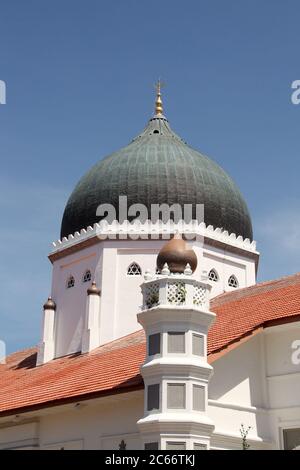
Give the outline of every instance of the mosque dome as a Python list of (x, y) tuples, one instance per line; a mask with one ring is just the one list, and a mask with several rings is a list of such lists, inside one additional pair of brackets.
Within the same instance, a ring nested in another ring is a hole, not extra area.
[(216, 162), (187, 145), (171, 128), (167, 119), (163, 114), (160, 87), (158, 87), (155, 113), (144, 130), (130, 144), (101, 160), (82, 177), (71, 194), (64, 211), (61, 228), (61, 238), (94, 224), (100, 220), (96, 213), (99, 204), (112, 204), (115, 208), (118, 221), (119, 196), (127, 196), (127, 205), (140, 204), (145, 205), (151, 219), (151, 205), (164, 203), (168, 205), (179, 204), (183, 209), (185, 204), (193, 204), (193, 218), (196, 218), (196, 204), (204, 204), (204, 220), (206, 224), (252, 240), (252, 224), (247, 206), (239, 189), (232, 179)]

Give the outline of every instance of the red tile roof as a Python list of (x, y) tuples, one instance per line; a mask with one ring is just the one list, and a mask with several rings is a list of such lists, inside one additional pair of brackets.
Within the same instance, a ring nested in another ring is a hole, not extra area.
[(300, 273), (275, 280), (261, 283), (254, 286), (225, 293), (215, 298), (211, 303), (211, 310), (217, 314), (217, 320), (211, 329), (208, 339), (208, 349), (211, 356), (222, 350), (245, 336), (249, 336), (254, 331), (261, 327), (265, 327), (276, 322), (295, 321), (300, 319)]
[[(57, 359), (36, 368), (36, 348), (27, 349), (23, 351), (14, 353), (7, 357), (7, 363), (0, 366), (0, 416), (19, 413), (29, 410), (100, 396), (143, 388), (143, 382), (139, 371), (145, 357), (145, 339), (143, 331), (139, 331), (100, 347), (88, 354), (76, 354)], [(217, 320), (210, 331), (208, 345), (209, 359), (211, 363), (244, 338), (261, 328), (276, 322), (300, 320), (300, 273), (282, 279), (259, 284), (220, 295), (211, 301), (211, 310), (217, 314)]]

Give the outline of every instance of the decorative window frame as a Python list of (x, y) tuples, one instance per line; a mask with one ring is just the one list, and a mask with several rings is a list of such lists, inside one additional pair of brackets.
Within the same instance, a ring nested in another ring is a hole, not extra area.
[(212, 281), (213, 282), (218, 282), (220, 278), (218, 273), (216, 269), (214, 268), (210, 269), (210, 270), (208, 274), (208, 280)]
[(228, 279), (227, 283), (229, 287), (234, 288), (234, 289), (239, 288), (239, 283), (237, 277), (233, 274), (231, 274)]
[(86, 269), (82, 277), (82, 281), (83, 283), (90, 282), (92, 280), (92, 276), (91, 271), (90, 269)]
[(140, 266), (137, 262), (133, 261), (135, 262), (130, 263), (127, 269), (127, 276), (142, 276), (142, 270)]
[(69, 289), (74, 287), (75, 285), (75, 279), (73, 275), (69, 275), (66, 282), (66, 289)]

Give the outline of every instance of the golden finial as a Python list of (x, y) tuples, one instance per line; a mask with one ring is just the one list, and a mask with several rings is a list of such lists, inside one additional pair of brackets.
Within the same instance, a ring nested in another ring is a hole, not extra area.
[(163, 115), (163, 106), (161, 96), (161, 89), (163, 85), (163, 84), (160, 79), (159, 79), (156, 85), (155, 84), (156, 89), (156, 93), (155, 110), (155, 115)]

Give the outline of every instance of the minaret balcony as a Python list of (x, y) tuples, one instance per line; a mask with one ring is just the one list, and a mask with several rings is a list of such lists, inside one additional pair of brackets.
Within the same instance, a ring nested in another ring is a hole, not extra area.
[(143, 300), (143, 310), (148, 310), (157, 307), (181, 307), (208, 310), (209, 306), (209, 296), (211, 287), (206, 280), (207, 279), (200, 281), (195, 279), (190, 275), (185, 273), (183, 274), (162, 273), (151, 277), (148, 273), (142, 286)]

